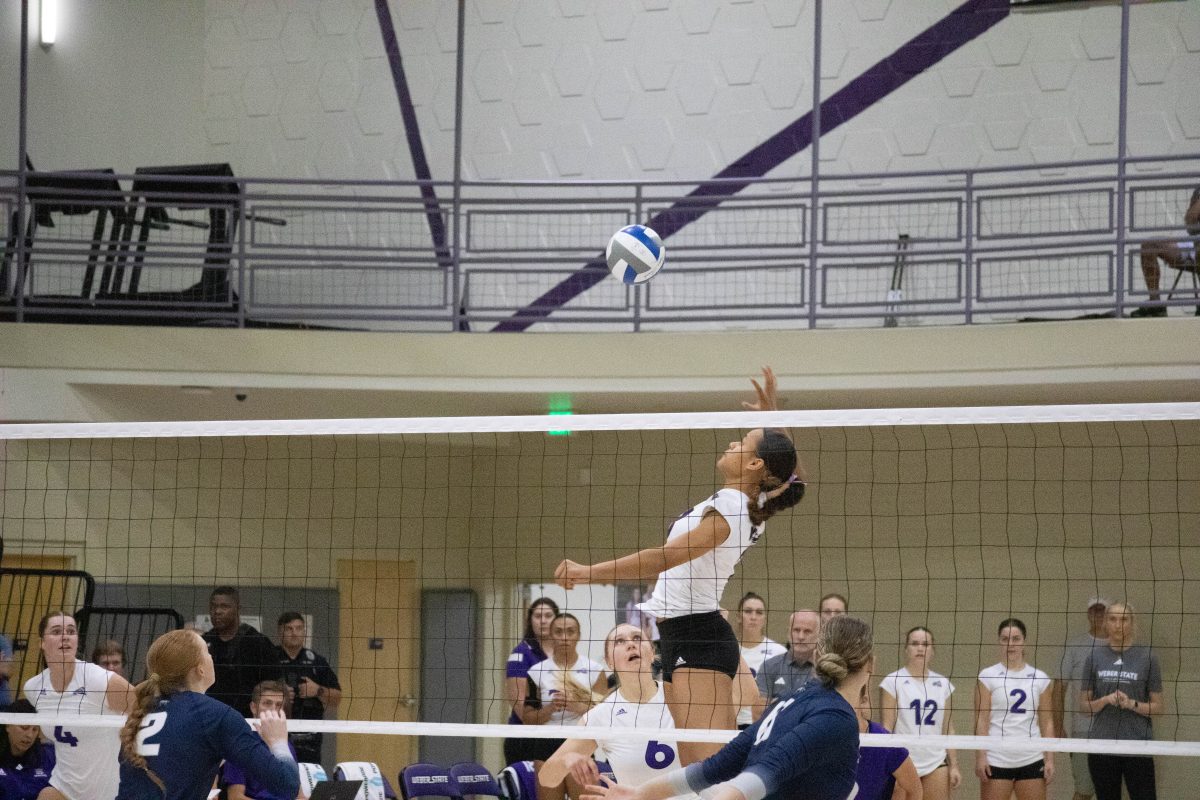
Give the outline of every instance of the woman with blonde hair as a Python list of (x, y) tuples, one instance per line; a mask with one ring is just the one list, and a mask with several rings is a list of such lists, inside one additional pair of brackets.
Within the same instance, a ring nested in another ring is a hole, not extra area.
[(299, 771), (288, 747), (286, 721), (282, 711), (263, 711), (259, 716), (259, 728), (257, 732), (232, 708), (202, 693), (215, 682), (213, 660), (204, 641), (195, 631), (175, 630), (158, 637), (147, 652), (147, 680), (138, 686), (136, 702), (120, 732), (121, 751), (119, 800), (202, 800), (206, 798), (223, 759), (231, 762), (277, 797), (297, 797), (299, 792)]

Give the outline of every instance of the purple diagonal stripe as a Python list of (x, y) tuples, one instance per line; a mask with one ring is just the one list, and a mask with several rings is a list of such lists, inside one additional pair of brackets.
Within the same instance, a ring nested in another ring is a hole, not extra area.
[[(821, 104), (822, 133), (830, 132), (887, 96), (956, 50), (982, 34), (1009, 15), (1009, 0), (969, 0), (855, 78)], [(810, 112), (797, 119), (713, 177), (720, 179), (746, 178), (743, 182), (703, 183), (679, 202), (654, 216), (646, 224), (665, 239), (698, 219), (747, 186), (754, 179), (762, 177), (811, 145), (812, 124)], [(497, 333), (522, 331), (597, 284), (608, 274), (602, 257), (590, 261), (573, 274), (493, 328)]]
[[(375, 0), (375, 8), (399, 103), (415, 175), (418, 181), (429, 182), (432, 178), (421, 138), (414, 105), (404, 71), (395, 30), (387, 0)], [(447, 234), (442, 210), (434, 188), (426, 182), (419, 188), (424, 202), (426, 218), (438, 263), (443, 268), (452, 268), (453, 260), (447, 242)]]

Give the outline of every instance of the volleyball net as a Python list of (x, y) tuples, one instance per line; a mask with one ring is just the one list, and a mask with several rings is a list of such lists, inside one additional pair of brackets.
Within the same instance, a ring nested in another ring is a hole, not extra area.
[[(563, 725), (505, 726), (513, 707), (505, 672), (531, 602), (545, 596), (577, 618), (581, 635), (573, 654), (605, 667), (604, 638), (616, 624), (638, 618), (637, 603), (654, 581), (560, 589), (552, 578), (561, 559), (595, 563), (661, 544), (671, 521), (720, 486), (714, 461), (749, 428), (790, 428), (809, 478), (804, 502), (770, 520), (762, 538), (743, 557), (722, 598), (737, 630), (739, 598), (753, 591), (767, 610), (765, 635), (787, 647), (791, 614), (835, 592), (873, 626), (877, 664), (871, 686), (873, 719), (880, 718), (879, 682), (907, 664), (906, 633), (919, 625), (934, 636), (930, 667), (954, 684), (951, 739), (921, 738), (964, 749), (1020, 749), (1020, 741), (976, 739), (973, 698), (979, 672), (1001, 660), (996, 625), (1013, 616), (1026, 625), (1025, 660), (1054, 680), (1062, 678), (1064, 646), (1088, 632), (1090, 598), (1126, 602), (1134, 610), (1135, 640), (1151, 648), (1161, 668), (1162, 708), (1153, 718), (1154, 743), (1047, 740), (1042, 749), (1200, 756), (1200, 687), (1195, 634), (1200, 618), (1200, 404), (1166, 404), (738, 413), (0, 426), (3, 478), (0, 632), (12, 643), (9, 685), (14, 692), (43, 666), (35, 623), (49, 609), (81, 612), (81, 659), (100, 641), (124, 637), (130, 679), (144, 677), (144, 652), (171, 612), (201, 632), (210, 628), (209, 601), (214, 587), (231, 586), (240, 592), (240, 619), (279, 643), (279, 616), (298, 611), (305, 623), (305, 647), (328, 657), (341, 685), (342, 702), (323, 719), (295, 720), (292, 729), (336, 733), (336, 758), (378, 761), (387, 771), (466, 741), (479, 761), (499, 770), (502, 736), (721, 740), (728, 732), (607, 731)], [(1077, 693), (1067, 690), (1063, 726), (1071, 736)], [(1165, 766), (1164, 786), (1194, 767)], [(131, 627), (125, 618), (153, 612), (156, 623)], [(117, 721), (61, 718), (83, 726)]]

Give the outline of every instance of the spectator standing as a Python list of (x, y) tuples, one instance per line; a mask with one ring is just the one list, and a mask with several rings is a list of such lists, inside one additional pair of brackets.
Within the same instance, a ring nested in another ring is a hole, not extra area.
[[(787, 652), (787, 648), (766, 636), (767, 613), (764, 598), (753, 592), (747, 592), (738, 604), (737, 630), (742, 660), (748, 668), (751, 682), (755, 679), (764, 661)], [(754, 705), (740, 706), (736, 722), (740, 730), (748, 726), (755, 720)]]
[(822, 623), (826, 622), (833, 617), (847, 614), (849, 610), (848, 602), (846, 597), (838, 593), (828, 593), (821, 598), (818, 608), (819, 608), (820, 618)]
[(1020, 619), (1010, 618), (1001, 621), (998, 627), (1000, 662), (979, 672), (975, 695), (976, 735), (1007, 739), (1031, 739), (1032, 748), (1020, 751), (977, 751), (975, 772), (981, 783), (981, 800), (1008, 800), (1014, 793), (1019, 800), (1045, 800), (1047, 786), (1054, 778), (1054, 753), (1036, 748), (1037, 739), (1053, 737), (1053, 719), (1051, 703), (1042, 701), (1051, 684), (1050, 677), (1025, 661), (1026, 626)]
[[(505, 688), (511, 711), (508, 723), (512, 725), (537, 724), (535, 717), (540, 707), (536, 689), (530, 690), (529, 670), (537, 663), (546, 660), (548, 650), (552, 649), (551, 624), (559, 612), (557, 604), (549, 598), (542, 597), (533, 601), (526, 610), (524, 631), (521, 639), (507, 660)], [(557, 748), (544, 740), (510, 737), (504, 741), (504, 755), (506, 764), (527, 760), (547, 760)]]
[[(1149, 646), (1135, 644), (1134, 609), (1127, 603), (1114, 603), (1106, 609), (1107, 644), (1089, 655), (1084, 665), (1081, 710), (1093, 715), (1089, 732), (1090, 738), (1138, 741), (1152, 739), (1152, 717), (1163, 712), (1162, 678), (1158, 657)], [(1131, 800), (1156, 800), (1155, 769), (1153, 758), (1148, 756), (1089, 754), (1088, 762), (1097, 800), (1120, 800), (1122, 780)]]
[[(1091, 597), (1087, 604), (1088, 632), (1066, 643), (1060, 667), (1060, 677), (1053, 685), (1054, 710), (1057, 735), (1061, 737), (1088, 738), (1092, 717), (1080, 710), (1077, 700), (1081, 691), (1084, 665), (1088, 657), (1099, 648), (1107, 645), (1105, 618), (1109, 601), (1101, 597)], [(1087, 753), (1069, 753), (1075, 790), (1073, 800), (1090, 800), (1095, 793), (1088, 767)]]
[[(225, 787), (227, 800), (294, 800), (294, 796), (287, 796), (276, 791), (263, 781), (247, 775), (245, 769), (232, 761), (226, 761), (222, 768), (220, 783)], [(253, 717), (258, 718), (265, 712), (274, 712), (286, 718), (286, 711), (288, 686), (278, 681), (263, 681), (253, 689), (250, 707)], [(296, 749), (288, 744), (292, 759), (298, 761)]]
[[(292, 694), (292, 718), (298, 720), (322, 720), (327, 713), (336, 709), (342, 697), (339, 680), (326, 658), (305, 646), (307, 631), (304, 617), (296, 611), (289, 611), (280, 616), (277, 623), (280, 645), (277, 649), (279, 664), (282, 669), (283, 682)], [(300, 762), (321, 763), (322, 733), (290, 732), (289, 740)], [(256, 693), (262, 686), (261, 682), (256, 688)]]
[(124, 678), (129, 679), (126, 670), (126, 655), (123, 646), (115, 640), (107, 640), (97, 645), (91, 655), (91, 662)]
[(765, 660), (755, 678), (760, 694), (768, 703), (788, 697), (802, 687), (812, 676), (814, 664), (814, 654), (820, 629), (820, 619), (817, 612), (805, 609), (793, 612), (790, 619), (788, 651)]
[(250, 713), (250, 700), (254, 687), (263, 680), (278, 679), (280, 672), (276, 647), (269, 639), (254, 628), (240, 621), (240, 595), (235, 587), (221, 586), (214, 589), (210, 596), (209, 611), (212, 628), (203, 636), (213, 660), (215, 671), (215, 681), (207, 693), (215, 699), (228, 705), (245, 717)]
[[(906, 666), (887, 675), (880, 684), (883, 726), (897, 734), (918, 735), (954, 734), (951, 699), (955, 689), (950, 679), (930, 669), (934, 653), (934, 636), (926, 627), (918, 626), (909, 630), (905, 637)], [(946, 800), (962, 781), (955, 751), (934, 747), (910, 747), (909, 752), (921, 781), (925, 800)]]
[[(48, 788), (55, 761), (54, 748), (40, 739), (40, 728), (36, 725), (10, 725), (0, 726), (0, 798), (7, 800), (36, 800), (43, 789)], [(0, 708), (3, 713), (36, 713), (36, 709), (24, 698)]]
[(13, 650), (11, 642), (4, 636), (0, 634), (0, 705), (9, 705), (13, 699), (9, 681), (11, 676)]

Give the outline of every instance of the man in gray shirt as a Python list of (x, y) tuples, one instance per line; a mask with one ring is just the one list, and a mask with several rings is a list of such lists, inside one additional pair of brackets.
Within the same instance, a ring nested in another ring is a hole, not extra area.
[(820, 626), (820, 618), (817, 612), (806, 609), (797, 611), (791, 614), (788, 651), (765, 660), (755, 678), (760, 693), (768, 703), (789, 696), (803, 686), (813, 674), (813, 658)]
[[(1053, 687), (1055, 725), (1056, 733), (1059, 737), (1087, 738), (1092, 718), (1078, 709), (1077, 699), (1081, 690), (1083, 668), (1088, 657), (1096, 650), (1107, 645), (1105, 626), (1106, 611), (1109, 601), (1100, 597), (1093, 597), (1088, 600), (1087, 613), (1089, 628), (1088, 632), (1068, 642), (1065, 646), (1059, 676)], [(1070, 757), (1075, 789), (1073, 800), (1089, 800), (1095, 793), (1090, 774), (1085, 753), (1071, 753)]]
[[(1089, 733), (1090, 738), (1133, 740), (1149, 740), (1152, 735), (1152, 717), (1163, 710), (1162, 679), (1158, 658), (1148, 646), (1134, 644), (1134, 611), (1126, 602), (1109, 605), (1106, 614), (1107, 646), (1098, 648), (1085, 660), (1080, 698), (1080, 710), (1093, 715)], [(1131, 800), (1156, 800), (1154, 760), (1148, 756), (1089, 754), (1087, 761), (1098, 800), (1120, 800), (1122, 779)]]

